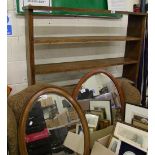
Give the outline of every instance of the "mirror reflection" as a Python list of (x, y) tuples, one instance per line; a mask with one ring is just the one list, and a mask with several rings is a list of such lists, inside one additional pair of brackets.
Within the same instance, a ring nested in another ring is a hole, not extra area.
[(120, 110), (121, 106), (120, 97), (117, 89), (114, 83), (113, 82), (106, 74), (102, 73), (98, 73), (98, 74), (93, 75), (89, 78), (82, 84), (80, 89), (78, 93), (77, 100), (79, 104), (80, 104), (86, 115), (87, 120), (90, 132), (94, 132), (92, 131), (103, 129), (111, 125), (117, 121), (115, 120), (120, 120), (121, 118)]
[[(56, 94), (50, 94), (52, 93), (41, 95), (34, 103), (29, 113), (28, 118), (26, 123), (25, 138), (26, 145), (28, 154), (31, 155), (66, 155), (71, 154), (69, 155), (74, 155), (77, 153), (83, 154), (83, 129), (79, 118), (77, 113), (70, 102), (65, 98), (62, 96)], [(82, 139), (81, 147), (81, 151), (78, 147), (78, 152), (76, 152), (76, 145), (74, 147), (68, 142), (72, 142), (71, 138), (72, 138), (77, 135), (75, 134), (80, 134)]]

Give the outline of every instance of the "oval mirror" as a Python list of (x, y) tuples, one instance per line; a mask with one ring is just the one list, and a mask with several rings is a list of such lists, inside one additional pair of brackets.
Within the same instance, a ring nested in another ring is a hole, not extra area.
[(124, 99), (122, 90), (119, 84), (115, 78), (109, 73), (103, 70), (99, 69), (98, 70), (94, 70), (88, 73), (83, 77), (82, 77), (73, 91), (72, 95), (74, 99), (76, 99), (81, 106), (85, 113), (88, 122), (89, 130), (91, 131), (103, 129), (111, 125), (117, 121), (122, 121), (124, 113)]
[(21, 155), (68, 155), (68, 154), (72, 155), (81, 154), (85, 155), (89, 155), (89, 132), (86, 119), (84, 114), (82, 110), (75, 100), (65, 91), (59, 88), (60, 87), (51, 86), (40, 91), (35, 94), (26, 105), (20, 118), (19, 131), (18, 130), (19, 140), (19, 147)]

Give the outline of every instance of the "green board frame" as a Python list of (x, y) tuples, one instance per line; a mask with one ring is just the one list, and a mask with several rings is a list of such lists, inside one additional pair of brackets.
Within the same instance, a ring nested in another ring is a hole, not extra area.
[[(53, 7), (59, 7), (74, 8), (91, 9), (98, 9), (107, 10), (108, 8), (107, 0), (50, 0), (50, 6)], [(33, 14), (47, 14), (60, 15), (64, 15), (87, 16), (106, 17), (104, 18), (114, 18), (118, 19), (122, 17), (123, 16), (122, 14), (106, 13), (98, 13), (90, 12), (92, 13), (86, 12), (75, 12), (59, 11), (50, 11), (48, 12), (36, 12)], [(24, 13), (24, 11), (20, 9), (20, 1), (22, 0), (16, 0), (17, 9), (17, 13), (20, 15), (23, 15)]]

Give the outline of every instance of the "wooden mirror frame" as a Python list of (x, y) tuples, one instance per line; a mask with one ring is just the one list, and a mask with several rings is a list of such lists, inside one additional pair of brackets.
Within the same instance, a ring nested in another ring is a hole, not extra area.
[(25, 134), (26, 122), (28, 118), (29, 112), (30, 111), (33, 104), (36, 99), (40, 96), (47, 93), (51, 93), (59, 95), (65, 97), (72, 105), (76, 111), (79, 117), (83, 128), (84, 136), (84, 154), (82, 155), (89, 155), (90, 142), (90, 138), (88, 126), (87, 121), (83, 112), (81, 108), (77, 102), (71, 96), (70, 94), (63, 89), (59, 87), (50, 85), (52, 86), (46, 88), (42, 88), (44, 89), (38, 91), (36, 94), (34, 94), (26, 105), (20, 117), (19, 124), (18, 134), (19, 150), (21, 155), (28, 155), (27, 148), (26, 149)]
[(120, 99), (121, 104), (121, 108), (120, 111), (121, 109), (122, 120), (124, 120), (125, 106), (125, 102), (123, 90), (119, 83), (112, 74), (109, 73), (102, 69), (96, 69), (94, 70), (89, 72), (82, 77), (74, 89), (72, 93), (72, 97), (76, 100), (77, 100), (77, 97), (80, 89), (83, 83), (87, 81), (88, 79), (94, 75), (102, 73), (103, 74), (107, 75), (113, 82), (118, 92)]

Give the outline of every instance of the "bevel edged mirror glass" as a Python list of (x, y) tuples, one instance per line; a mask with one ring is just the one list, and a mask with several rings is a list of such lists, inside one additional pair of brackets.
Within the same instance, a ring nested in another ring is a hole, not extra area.
[[(76, 155), (79, 153), (85, 155), (89, 155), (89, 134), (86, 120), (83, 113), (80, 108), (76, 102), (68, 93), (61, 89), (57, 87), (51, 87), (38, 92), (35, 96), (34, 95), (26, 106), (22, 115), (20, 119), (19, 132), (19, 139), (20, 151), (21, 155), (68, 155), (68, 154), (72, 155)], [(80, 136), (80, 142), (81, 149), (77, 148), (78, 147), (76, 143), (79, 139)], [(78, 139), (75, 138), (78, 134)], [(72, 146), (70, 143), (72, 140)]]
[[(83, 77), (82, 77), (73, 91), (72, 97), (73, 96), (74, 100), (75, 98), (82, 108), (86, 116), (88, 123), (90, 133), (91, 132), (102, 129), (114, 124), (117, 121), (122, 121), (124, 116), (124, 98), (122, 90), (119, 84), (115, 78), (109, 73), (101, 69), (97, 69), (92, 71), (88, 73)], [(94, 121), (94, 127), (90, 122), (90, 121)], [(95, 119), (95, 116), (99, 116), (97, 117)]]

